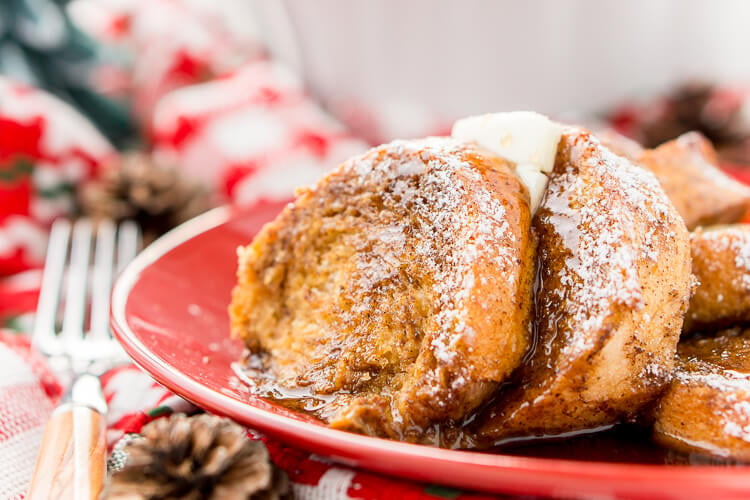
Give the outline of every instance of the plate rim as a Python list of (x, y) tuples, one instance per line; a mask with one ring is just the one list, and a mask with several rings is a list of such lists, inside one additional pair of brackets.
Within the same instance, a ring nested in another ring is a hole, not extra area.
[[(489, 473), (493, 472), (546, 474), (549, 479), (562, 478), (579, 481), (609, 481), (620, 479), (628, 482), (656, 481), (660, 484), (687, 482), (694, 486), (702, 484), (715, 487), (721, 484), (718, 480), (727, 481), (724, 486), (735, 486), (726, 491), (750, 492), (750, 466), (680, 465), (640, 464), (612, 462), (580, 461), (551, 458), (528, 457), (471, 451), (444, 449), (361, 435), (304, 422), (259, 408), (207, 387), (161, 359), (144, 344), (128, 323), (126, 313), (128, 299), (142, 272), (172, 250), (194, 238), (229, 222), (253, 208), (223, 206), (211, 210), (184, 223), (157, 239), (128, 264), (118, 277), (113, 288), (110, 315), (113, 333), (134, 363), (165, 387), (201, 407), (225, 415), (246, 425), (276, 429), (272, 432), (288, 443), (289, 437), (306, 432), (306, 440), (324, 444), (327, 448), (349, 450), (355, 447), (362, 456), (372, 451), (404, 459), (416, 459), (444, 465), (458, 464), (489, 468)], [(346, 466), (353, 466), (413, 481), (434, 481), (369, 466), (355, 463), (339, 456), (332, 458)], [(465, 488), (454, 481), (446, 480), (444, 484)], [(499, 491), (495, 489), (488, 490), (477, 484), (478, 489), (486, 491)]]

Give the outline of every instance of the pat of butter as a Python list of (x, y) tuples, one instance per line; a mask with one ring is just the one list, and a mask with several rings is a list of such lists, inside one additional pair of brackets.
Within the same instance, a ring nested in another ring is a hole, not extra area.
[(522, 164), (516, 166), (516, 173), (522, 184), (526, 186), (530, 196), (530, 209), (532, 214), (535, 213), (543, 198), (548, 182), (548, 177), (535, 166), (526, 164)]
[(547, 183), (546, 174), (552, 171), (562, 130), (561, 125), (538, 113), (525, 111), (489, 114), (465, 118), (454, 123), (451, 136), (463, 141), (474, 142), (501, 157), (517, 164), (516, 172), (520, 180), (528, 189), (530, 196), (532, 213), (535, 212), (541, 202)]

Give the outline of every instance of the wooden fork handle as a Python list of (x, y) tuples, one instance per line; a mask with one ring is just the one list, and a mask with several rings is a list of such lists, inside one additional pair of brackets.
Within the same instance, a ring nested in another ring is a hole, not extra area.
[(94, 500), (98, 498), (103, 486), (106, 470), (105, 420), (101, 413), (85, 405), (74, 403), (67, 403), (57, 408), (46, 427), (29, 490), (26, 496), (27, 500), (65, 499), (76, 500)]

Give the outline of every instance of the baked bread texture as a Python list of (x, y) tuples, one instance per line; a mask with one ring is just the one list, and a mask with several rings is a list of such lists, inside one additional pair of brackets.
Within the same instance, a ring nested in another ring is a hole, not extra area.
[(335, 428), (404, 440), (425, 442), (438, 439), (436, 428), (460, 421), (486, 400), (520, 363), (529, 345), (534, 265), (534, 244), (530, 227), (529, 194), (513, 172), (513, 165), (479, 148), (446, 137), (413, 141), (397, 141), (372, 150), (343, 164), (311, 188), (305, 189), (239, 253), (238, 285), (234, 289), (230, 312), (233, 335), (244, 341), (263, 372), (273, 377), (279, 388), (326, 399), (318, 416)]
[(750, 322), (750, 224), (736, 224), (706, 228), (699, 228), (691, 234), (692, 270), (699, 284), (691, 300), (684, 326), (686, 331), (705, 330), (710, 331), (729, 326)]
[(655, 409), (654, 437), (663, 445), (685, 452), (700, 452), (750, 462), (750, 330), (734, 328), (708, 337), (699, 337), (683, 340), (678, 347), (678, 359), (673, 380)]
[(494, 405), (480, 419), (478, 430), (481, 440), (497, 443), (521, 437), (550, 436), (612, 424), (633, 415), (659, 395), (670, 380), (676, 348), (691, 291), (690, 250), (686, 226), (652, 173), (611, 152), (587, 131), (570, 128), (563, 133), (544, 201), (533, 219), (532, 228), (538, 239), (538, 260), (539, 274), (535, 305), (536, 345), (517, 375), (517, 380), (498, 396)]
[(719, 168), (718, 156), (710, 141), (697, 132), (689, 132), (654, 149), (646, 150), (637, 158), (638, 162), (653, 172), (690, 230), (703, 226), (732, 223), (740, 221), (750, 208), (750, 188), (731, 178)]
[(647, 168), (656, 176), (665, 192), (683, 218), (689, 230), (702, 226), (740, 222), (750, 209), (750, 188), (732, 178), (720, 169), (718, 155), (710, 141), (697, 132), (688, 132), (653, 149), (645, 149), (636, 142), (607, 128), (596, 135), (608, 149)]

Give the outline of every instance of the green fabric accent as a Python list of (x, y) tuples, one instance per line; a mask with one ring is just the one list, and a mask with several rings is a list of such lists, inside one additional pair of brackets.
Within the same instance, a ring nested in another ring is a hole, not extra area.
[[(88, 118), (117, 147), (121, 148), (138, 143), (139, 133), (133, 112), (127, 100), (101, 94), (95, 86), (92, 76), (96, 68), (104, 64), (113, 64), (125, 67), (128, 53), (117, 51), (115, 47), (106, 47), (80, 30), (73, 24), (65, 7), (69, 0), (1, 0), (0, 5), (0, 73), (32, 86), (45, 89), (71, 104)], [(25, 29), (16, 29), (21, 24)]]
[(6, 328), (16, 333), (26, 333), (30, 332), (33, 324), (33, 313), (25, 313), (13, 316), (0, 317), (0, 327)]
[(148, 416), (153, 418), (158, 417), (164, 415), (173, 413), (173, 409), (168, 406), (162, 405), (146, 412)]
[(441, 498), (450, 499), (455, 499), (459, 497), (462, 493), (461, 491), (452, 488), (436, 485), (430, 485), (424, 488), (424, 493)]
[(12, 163), (8, 169), (0, 169), (0, 181), (5, 182), (12, 182), (28, 176), (33, 172), (33, 163), (25, 159), (19, 159)]
[(76, 191), (73, 186), (69, 184), (62, 184), (54, 188), (48, 189), (38, 189), (36, 192), (37, 195), (45, 199), (56, 198), (60, 196), (71, 195)]
[(2, 318), (2, 327), (6, 328), (15, 332), (15, 333), (19, 333), (23, 332), (23, 326), (18, 316), (11, 316), (13, 317)]

